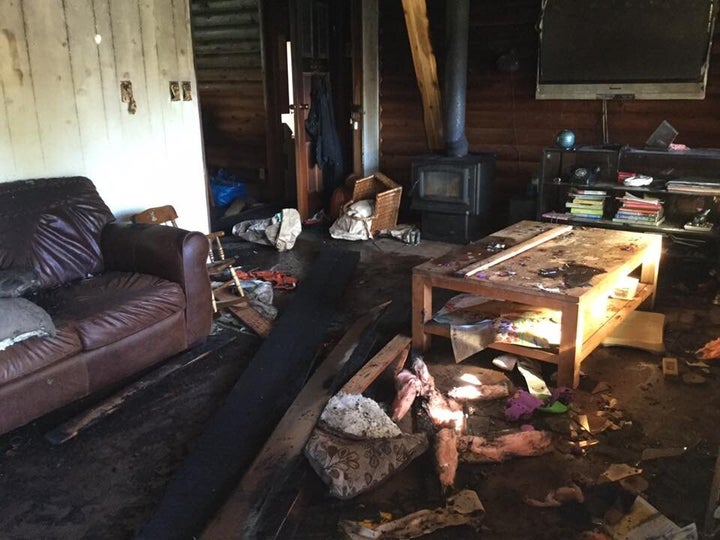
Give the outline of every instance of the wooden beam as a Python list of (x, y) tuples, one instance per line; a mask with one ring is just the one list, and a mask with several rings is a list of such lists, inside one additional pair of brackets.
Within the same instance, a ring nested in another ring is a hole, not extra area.
[(287, 474), (286, 470), (301, 453), (322, 411), (334, 391), (328, 381), (334, 379), (358, 348), (363, 336), (374, 327), (390, 302), (378, 306), (357, 320), (327, 356), (289, 408), (234, 491), (201, 535), (206, 539), (239, 537), (250, 532), (257, 524), (257, 516), (271, 488), (280, 475)]
[(350, 394), (361, 394), (390, 366), (395, 362), (394, 370), (395, 374), (400, 371), (407, 358), (410, 348), (411, 338), (401, 335), (397, 335), (382, 349), (354, 376), (342, 387), (341, 391)]
[(158, 368), (114, 394), (48, 432), (44, 437), (50, 442), (56, 445), (64, 443), (101, 420), (112, 414), (134, 395), (164, 380), (167, 376), (200, 360), (216, 350), (226, 345), (236, 338), (210, 336), (202, 344), (174, 357)]
[(465, 277), (469, 277), (486, 269), (518, 255), (541, 244), (571, 231), (573, 227), (569, 225), (559, 226), (541, 233), (534, 237), (502, 251), (479, 262), (474, 263), (457, 271), (456, 275)]
[(231, 315), (250, 328), (261, 337), (265, 338), (269, 335), (272, 328), (272, 321), (268, 319), (251, 306), (246, 305), (244, 306), (227, 306), (226, 308), (231, 314)]
[(299, 285), (282, 316), (275, 322), (269, 336), (262, 344), (222, 404), (193, 445), (189, 455), (169, 483), (158, 507), (136, 538), (154, 540), (188, 538), (200, 532), (222, 504), (304, 385), (327, 330), (335, 314), (335, 307), (359, 260), (359, 253), (342, 250), (325, 250), (317, 256), (306, 278)]
[(439, 151), (443, 149), (443, 131), (441, 98), (438, 80), (436, 62), (429, 36), (429, 23), (427, 13), (426, 0), (402, 0), (407, 30), (418, 86), (422, 97), (424, 122), (428, 147), (432, 151)]

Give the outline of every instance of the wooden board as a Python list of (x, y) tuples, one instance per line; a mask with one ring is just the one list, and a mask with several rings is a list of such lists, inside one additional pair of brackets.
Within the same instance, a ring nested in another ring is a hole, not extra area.
[(567, 225), (565, 226), (557, 226), (549, 230), (543, 232), (510, 248), (504, 250), (478, 263), (474, 263), (459, 270), (457, 274), (465, 277), (469, 277), (522, 253), (572, 230), (573, 226)]
[(502, 250), (509, 248), (534, 237), (546, 231), (553, 229), (556, 225), (549, 223), (544, 223), (533, 221), (521, 221), (475, 242), (450, 250), (444, 255), (427, 262), (417, 267), (420, 272), (444, 275), (456, 272), (462, 268), (482, 261)]
[(350, 394), (362, 394), (378, 377), (382, 373), (395, 362), (394, 370), (396, 374), (402, 369), (408, 354), (411, 342), (411, 338), (406, 336), (397, 335), (382, 349), (349, 381), (342, 387), (341, 391)]
[(440, 150), (444, 147), (443, 136), (442, 111), (441, 99), (438, 81), (436, 61), (430, 40), (426, 0), (402, 0), (409, 42), (418, 85), (422, 98), (424, 123), (428, 148), (432, 151)]
[(272, 328), (272, 322), (261, 314), (251, 306), (246, 305), (244, 306), (229, 306), (225, 308), (236, 318), (240, 321), (245, 324), (261, 337), (265, 338), (269, 335)]
[(258, 452), (301, 389), (335, 312), (335, 306), (359, 259), (359, 252), (325, 250), (316, 258), (307, 277), (298, 287), (285, 310), (219, 409), (194, 444), (190, 453), (176, 474), (170, 481), (157, 509), (141, 530), (137, 538), (157, 540), (191, 537), (202, 530)]
[(61, 444), (73, 438), (86, 429), (112, 414), (134, 395), (158, 383), (176, 371), (183, 369), (200, 360), (216, 350), (226, 345), (235, 339), (234, 337), (209, 336), (202, 344), (172, 358), (158, 368), (92, 407), (67, 421), (52, 430), (45, 435), (46, 439), (53, 444)]
[(333, 392), (332, 385), (328, 385), (328, 381), (334, 379), (358, 348), (363, 335), (375, 325), (389, 303), (384, 303), (357, 320), (327, 356), (289, 408), (236, 488), (202, 534), (206, 538), (229, 538), (240, 535), (242, 531), (249, 532), (257, 523), (254, 517), (258, 515), (271, 486), (280, 483), (272, 481), (287, 474), (284, 470), (299, 456), (322, 411)]

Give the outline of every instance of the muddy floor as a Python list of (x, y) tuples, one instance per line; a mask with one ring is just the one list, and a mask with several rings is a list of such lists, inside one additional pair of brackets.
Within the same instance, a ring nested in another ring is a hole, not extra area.
[[(551, 453), (536, 457), (520, 458), (498, 464), (460, 465), (455, 487), (476, 490), (486, 512), (481, 533), (462, 527), (435, 532), (427, 538), (571, 539), (598, 528), (618, 493), (596, 482), (607, 466), (618, 462), (642, 468), (642, 496), (667, 517), (681, 526), (694, 522), (702, 530), (720, 439), (720, 364), (704, 368), (689, 368), (685, 362), (700, 345), (720, 336), (720, 307), (712, 303), (719, 288), (713, 258), (701, 257), (694, 251), (673, 250), (664, 255), (660, 275), (660, 289), (655, 311), (666, 314), (664, 338), (667, 354), (679, 358), (680, 377), (663, 377), (660, 355), (621, 347), (598, 348), (583, 364), (583, 379), (575, 397), (576, 406), (592, 414), (599, 410), (610, 415), (615, 427), (593, 434), (595, 443), (579, 450), (567, 444), (566, 427), (557, 417), (537, 415), (523, 422), (554, 432), (558, 442)], [(0, 438), (0, 537), (10, 539), (59, 538), (131, 538), (153, 512), (169, 479), (181, 464), (201, 430), (258, 348), (261, 340), (230, 319), (217, 319), (211, 339), (219, 346), (214, 353), (128, 400), (121, 409), (62, 445), (52, 446), (43, 434), (96, 401), (97, 397), (53, 413)], [(302, 278), (318, 250), (330, 246), (361, 251), (361, 260), (327, 333), (326, 346), (331, 346), (358, 314), (386, 300), (393, 300), (380, 325), (378, 348), (396, 334), (410, 332), (410, 279), (412, 267), (449, 249), (451, 245), (425, 241), (414, 247), (389, 239), (358, 243), (334, 242), (321, 230), (304, 231), (294, 250), (286, 253), (230, 239), (225, 246), (246, 269), (274, 268)], [(423, 508), (434, 508), (444, 504), (430, 455), (425, 455), (375, 490), (346, 502), (333, 499), (311, 470), (304, 471), (301, 503), (285, 522), (281, 538), (336, 539), (338, 519), (373, 519), (382, 511), (398, 517)], [(526, 497), (541, 499), (552, 490), (573, 482), (582, 488), (585, 500), (553, 508), (535, 508), (524, 503)], [(504, 419), (502, 402), (484, 404), (477, 418), (490, 434), (520, 427)], [(448, 343), (438, 337), (426, 358), (435, 373), (456, 369)], [(644, 449), (685, 448), (681, 455), (642, 461)], [(494, 353), (485, 350), (462, 364), (490, 370)], [(278, 292), (274, 302), (281, 312), (293, 292)], [(507, 375), (514, 386), (523, 387), (517, 372)], [(551, 366), (543, 372), (551, 385)]]

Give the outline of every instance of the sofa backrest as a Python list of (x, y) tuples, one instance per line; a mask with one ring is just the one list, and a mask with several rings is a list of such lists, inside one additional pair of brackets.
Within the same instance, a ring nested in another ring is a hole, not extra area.
[(100, 248), (101, 232), (106, 223), (114, 220), (114, 216), (100, 197), (91, 181), (83, 177), (64, 177), (28, 180), (0, 183), (0, 269), (15, 268), (36, 270), (42, 287), (51, 287), (84, 277), (88, 274), (102, 271), (103, 263)]

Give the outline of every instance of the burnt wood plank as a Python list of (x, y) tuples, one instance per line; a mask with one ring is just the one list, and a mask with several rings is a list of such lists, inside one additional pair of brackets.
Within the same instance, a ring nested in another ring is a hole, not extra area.
[(325, 332), (335, 313), (335, 307), (359, 259), (358, 252), (326, 250), (317, 257), (308, 276), (298, 287), (285, 312), (274, 325), (272, 330), (215, 415), (209, 422), (180, 469), (171, 480), (157, 510), (139, 533), (138, 538), (158, 540), (163, 539), (191, 538), (202, 529), (240, 478), (302, 387), (321, 344)]
[[(281, 420), (231, 495), (203, 533), (203, 538), (230, 538), (258, 534), (258, 528), (265, 523), (263, 511), (274, 486), (283, 486), (296, 491), (299, 487), (289, 485), (287, 478), (292, 475), (308, 438), (327, 402), (335, 391), (336, 381), (344, 366), (356, 364), (367, 359), (370, 348), (375, 340), (375, 326), (387, 307), (388, 302), (378, 306), (357, 320), (318, 367)], [(286, 514), (289, 508), (280, 502), (279, 507), (273, 506), (270, 515)]]
[(189, 366), (200, 360), (234, 340), (234, 337), (210, 335), (203, 343), (172, 358), (166, 363), (114, 394), (48, 432), (44, 437), (51, 443), (57, 445), (65, 442), (91, 426), (112, 414), (134, 395), (164, 380), (173, 373)]

